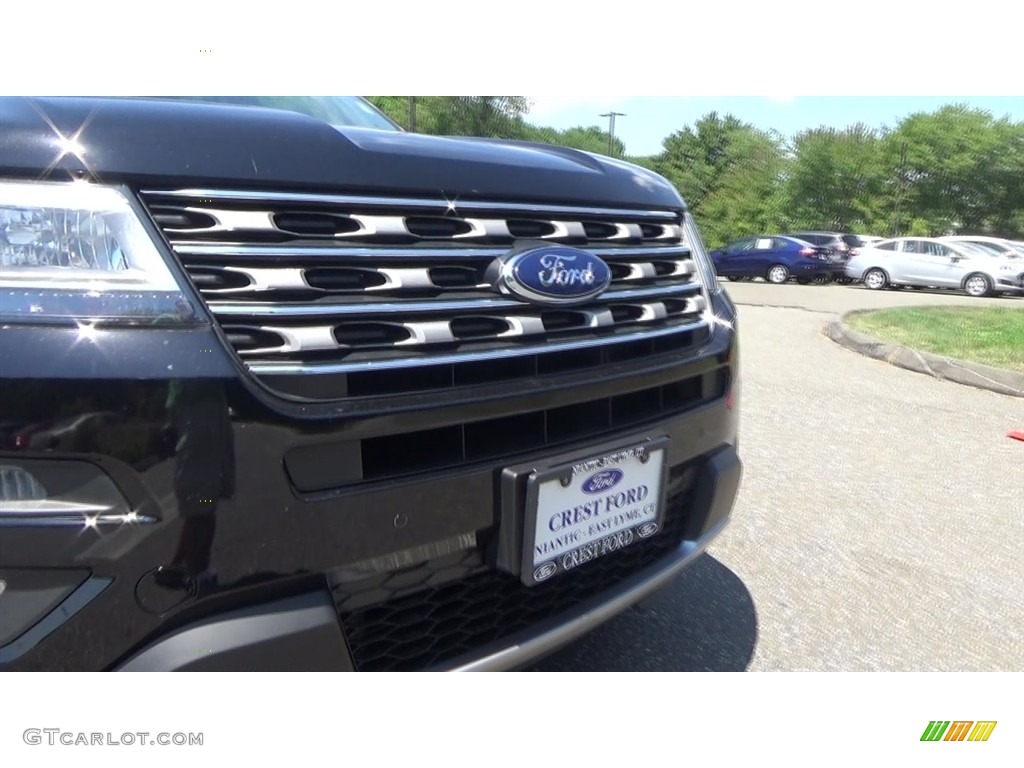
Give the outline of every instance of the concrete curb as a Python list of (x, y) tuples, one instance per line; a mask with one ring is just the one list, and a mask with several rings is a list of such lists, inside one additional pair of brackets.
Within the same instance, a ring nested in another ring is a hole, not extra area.
[(861, 333), (849, 327), (845, 322), (847, 318), (875, 310), (855, 310), (844, 314), (837, 320), (828, 321), (823, 331), (826, 336), (842, 346), (860, 354), (892, 364), (902, 368), (929, 375), (935, 378), (991, 391), (1006, 395), (1024, 398), (1024, 374), (971, 362), (947, 358), (895, 344), (887, 343)]

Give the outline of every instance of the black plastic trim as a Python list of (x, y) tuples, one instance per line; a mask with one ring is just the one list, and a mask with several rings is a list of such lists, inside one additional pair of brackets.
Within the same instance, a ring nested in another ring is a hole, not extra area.
[(325, 590), (245, 608), (188, 625), (145, 648), (119, 667), (117, 671), (351, 671), (353, 667), (329, 592)]
[(696, 509), (707, 510), (702, 517), (704, 524), (701, 532), (701, 536), (713, 529), (730, 514), (733, 503), (738, 493), (742, 472), (742, 466), (735, 446), (729, 446), (711, 454), (701, 466), (695, 485), (693, 503)]
[(0, 664), (5, 664), (15, 660), (32, 649), (64, 624), (102, 592), (112, 582), (110, 578), (93, 577), (86, 581), (67, 597), (39, 622), (16, 639), (0, 649)]

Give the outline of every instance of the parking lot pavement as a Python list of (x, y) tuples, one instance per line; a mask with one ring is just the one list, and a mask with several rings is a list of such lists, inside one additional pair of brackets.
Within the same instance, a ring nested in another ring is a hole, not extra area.
[(761, 306), (794, 307), (839, 314), (856, 309), (870, 309), (919, 305), (1005, 306), (1024, 309), (1024, 299), (1016, 296), (976, 298), (950, 291), (909, 289), (872, 291), (860, 285), (842, 285), (836, 284), (803, 286), (793, 283), (777, 285), (757, 281), (753, 282), (724, 282), (725, 288), (736, 303)]
[[(746, 469), (732, 523), (706, 556), (645, 607), (631, 610), (538, 666), (546, 670), (867, 670), (1020, 671), (1024, 663), (1024, 444), (1006, 437), (1010, 429), (1024, 429), (1024, 410), (1019, 399), (945, 382), (862, 357), (837, 345), (819, 333), (824, 322), (845, 309), (920, 303), (980, 303), (965, 296), (902, 291), (871, 292), (856, 287), (731, 284), (728, 289), (740, 306), (742, 389), (741, 453)], [(1024, 301), (992, 299), (986, 301), (1024, 308)]]

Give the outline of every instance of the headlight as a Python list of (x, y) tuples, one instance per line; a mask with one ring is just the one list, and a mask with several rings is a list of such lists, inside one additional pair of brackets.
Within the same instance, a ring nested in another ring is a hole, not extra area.
[(691, 215), (687, 212), (684, 217), (683, 228), (685, 238), (691, 250), (692, 257), (696, 264), (702, 280), (710, 293), (717, 294), (722, 290), (717, 278), (717, 274), (711, 259), (706, 250), (696, 224)]
[(9, 321), (96, 320), (140, 322), (193, 322), (199, 319), (191, 301), (185, 296), (131, 199), (117, 188), (81, 182), (59, 183), (0, 181), (0, 316)]

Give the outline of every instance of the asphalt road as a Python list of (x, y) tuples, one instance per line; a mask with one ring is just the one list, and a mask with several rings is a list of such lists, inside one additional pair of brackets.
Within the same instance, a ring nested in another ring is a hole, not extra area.
[(537, 666), (539, 670), (1022, 671), (1024, 660), (1024, 444), (1006, 437), (1010, 429), (1024, 429), (1024, 400), (944, 382), (848, 352), (820, 334), (825, 321), (848, 309), (917, 304), (993, 304), (1024, 308), (1024, 299), (971, 299), (964, 296), (908, 290), (872, 292), (861, 287), (727, 284), (740, 309), (742, 384), (741, 450), (746, 472), (730, 526), (700, 560), (646, 606), (630, 610)]

